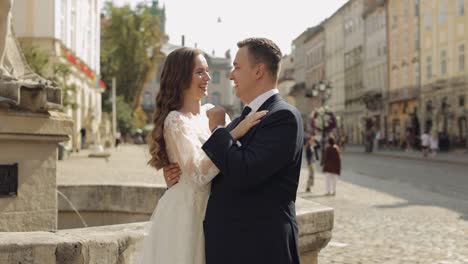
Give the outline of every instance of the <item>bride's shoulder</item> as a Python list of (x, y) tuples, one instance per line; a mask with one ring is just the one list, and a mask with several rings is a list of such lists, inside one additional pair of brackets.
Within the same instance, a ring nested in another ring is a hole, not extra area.
[(171, 124), (175, 124), (183, 122), (183, 117), (182, 113), (179, 112), (175, 110), (171, 111), (170, 111), (165, 119), (165, 126), (167, 126)]

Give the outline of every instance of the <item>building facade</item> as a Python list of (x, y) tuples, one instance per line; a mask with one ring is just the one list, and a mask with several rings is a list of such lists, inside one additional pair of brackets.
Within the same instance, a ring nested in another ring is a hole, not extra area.
[(313, 108), (313, 103), (311, 97), (306, 97), (306, 66), (307, 60), (305, 42), (313, 33), (316, 29), (312, 27), (307, 29), (298, 36), (292, 43), (292, 54), (294, 69), (294, 77), (295, 85), (290, 89), (289, 95), (294, 104), (298, 109), (301, 113), (301, 115), (306, 125), (309, 115)]
[(363, 15), (364, 21), (365, 38), (364, 47), (364, 59), (363, 64), (364, 72), (363, 85), (364, 83), (363, 94), (363, 101), (366, 108), (366, 112), (365, 116), (371, 120), (375, 131), (380, 131), (380, 135), (385, 137), (387, 130), (386, 122), (387, 118), (387, 103), (386, 103), (388, 87), (388, 71), (387, 48), (386, 10), (384, 1), (372, 0), (374, 1), (367, 1)]
[(43, 0), (39, 2), (31, 0), (15, 0), (13, 8), (13, 26), (17, 37), (22, 44), (36, 46), (48, 53), (52, 62), (60, 62), (69, 65), (72, 71), (68, 83), (76, 85), (76, 90), (69, 94), (76, 107), (65, 109), (74, 121), (73, 133), (70, 148), (78, 150), (89, 145), (101, 144), (100, 136), (101, 114), (101, 95), (105, 87), (103, 83), (99, 82), (100, 66), (100, 14), (101, 6), (99, 0), (88, 0), (84, 1), (70, 0)]
[(439, 135), (439, 144), (442, 151), (451, 147), (466, 147), (467, 133), (467, 107), (466, 100), (468, 94), (466, 50), (468, 46), (468, 16), (466, 9), (468, 1), (464, 0), (441, 0), (439, 1), (420, 1), (421, 27), (420, 33), (421, 45), (421, 66), (422, 70), (421, 79), (421, 109), (422, 129)]
[(419, 122), (417, 113), (419, 113), (420, 79), (421, 66), (420, 39), (420, 15), (419, 6), (421, 1), (415, 0), (410, 1), (398, 0), (389, 0), (387, 6), (388, 58), (389, 79), (388, 100), (388, 117), (387, 122), (389, 138), (396, 142), (396, 144), (401, 145), (405, 143), (410, 135), (415, 138), (419, 138)]
[(364, 23), (363, 18), (364, 4), (364, 0), (351, 0), (343, 6), (344, 49), (344, 73), (345, 97), (345, 112), (343, 116), (343, 124), (348, 143), (355, 144), (362, 144), (365, 130), (364, 129), (365, 108), (361, 98), (363, 94), (364, 87), (363, 80), (363, 63), (364, 55), (363, 51), (364, 45)]
[(325, 80), (328, 81), (331, 87), (331, 95), (328, 100), (327, 104), (338, 117), (338, 124), (340, 128), (342, 125), (342, 117), (344, 113), (345, 107), (344, 73), (344, 39), (343, 16), (343, 9), (341, 8), (323, 23), (325, 30), (325, 58), (326, 62), (325, 67)]

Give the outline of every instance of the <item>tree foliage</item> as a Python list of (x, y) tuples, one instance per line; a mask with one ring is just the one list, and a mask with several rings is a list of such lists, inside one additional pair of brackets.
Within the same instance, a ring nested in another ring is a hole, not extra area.
[[(122, 97), (126, 103), (130, 105), (132, 110), (136, 110), (140, 102), (143, 91), (144, 84), (155, 74), (158, 64), (161, 58), (160, 51), (161, 42), (162, 38), (160, 17), (154, 12), (152, 12), (152, 7), (142, 4), (137, 5), (134, 10), (128, 5), (121, 7), (116, 7), (110, 2), (106, 2), (104, 6), (102, 27), (101, 56), (101, 70), (102, 78), (110, 88), (112, 77), (116, 77), (117, 89), (117, 95)], [(110, 97), (110, 93), (109, 90), (103, 97), (103, 101)]]
[(32, 45), (22, 45), (23, 53), (28, 64), (34, 72), (42, 77), (51, 81), (58, 85), (58, 87), (62, 88), (63, 93), (63, 106), (64, 108), (69, 106), (76, 110), (77, 104), (72, 99), (73, 96), (77, 89), (76, 84), (69, 84), (68, 79), (72, 72), (69, 65), (62, 63), (58, 62), (51, 64), (50, 60), (50, 56), (47, 52), (36, 46)]

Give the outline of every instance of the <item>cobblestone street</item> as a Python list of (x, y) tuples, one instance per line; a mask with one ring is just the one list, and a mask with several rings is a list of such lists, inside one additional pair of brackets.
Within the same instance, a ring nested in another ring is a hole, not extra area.
[[(408, 183), (398, 182), (370, 177), (356, 173), (351, 167), (344, 171), (337, 184), (337, 193), (336, 197), (324, 196), (325, 191), (323, 175), (319, 174), (316, 180), (316, 184), (311, 193), (302, 193), (301, 196), (331, 207), (335, 208), (335, 219), (332, 239), (328, 246), (319, 254), (319, 263), (323, 264), (332, 263), (426, 263), (450, 264), (455, 263), (468, 263), (468, 201), (462, 201), (433, 192), (419, 189)], [(300, 192), (304, 190), (306, 169), (303, 169)]]
[[(324, 196), (324, 177), (317, 172), (316, 183), (311, 193), (304, 193), (307, 171), (304, 167), (301, 175), (300, 196), (331, 207), (335, 208), (335, 218), (332, 241), (319, 255), (319, 264), (338, 263), (355, 264), (388, 263), (461, 264), (468, 263), (468, 200), (433, 191), (429, 188), (422, 188), (418, 185), (393, 177), (386, 176), (374, 177), (365, 174), (367, 163), (375, 162), (364, 156), (356, 158), (354, 154), (344, 153), (345, 169), (337, 184), (337, 193), (336, 197)], [(109, 160), (88, 158), (85, 150), (58, 163), (58, 184), (116, 183), (129, 185), (143, 183), (160, 184), (164, 183), (160, 172), (156, 172), (145, 164), (148, 159), (146, 147), (131, 145), (123, 145), (120, 151), (111, 150), (112, 154)], [(379, 158), (390, 167), (394, 166), (389, 159)], [(464, 174), (463, 168), (454, 169), (459, 174)], [(376, 169), (389, 170), (380, 164)], [(466, 185), (464, 193), (468, 193)], [(397, 161), (400, 165), (403, 161)]]

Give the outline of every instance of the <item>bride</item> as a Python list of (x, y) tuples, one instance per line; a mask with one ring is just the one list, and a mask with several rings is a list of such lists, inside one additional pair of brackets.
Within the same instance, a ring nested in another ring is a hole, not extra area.
[[(181, 170), (181, 175), (179, 183), (168, 189), (160, 200), (151, 218), (149, 230), (137, 259), (139, 264), (205, 264), (205, 248), (202, 224), (210, 191), (210, 182), (219, 172), (218, 168), (214, 165), (201, 148), (202, 144), (210, 137), (211, 133), (209, 126), (209, 110), (214, 105), (206, 104), (201, 106), (201, 99), (207, 95), (208, 83), (211, 79), (207, 62), (200, 50), (189, 48), (180, 48), (169, 54), (163, 66), (160, 89), (156, 99), (156, 108), (154, 116), (154, 128), (151, 135), (150, 148), (151, 159), (148, 163), (157, 169), (161, 169), (171, 163), (178, 163)], [(251, 127), (255, 126), (267, 112), (263, 111), (252, 114), (245, 119), (230, 133), (235, 140), (243, 136)], [(226, 123), (231, 122), (226, 115)]]

